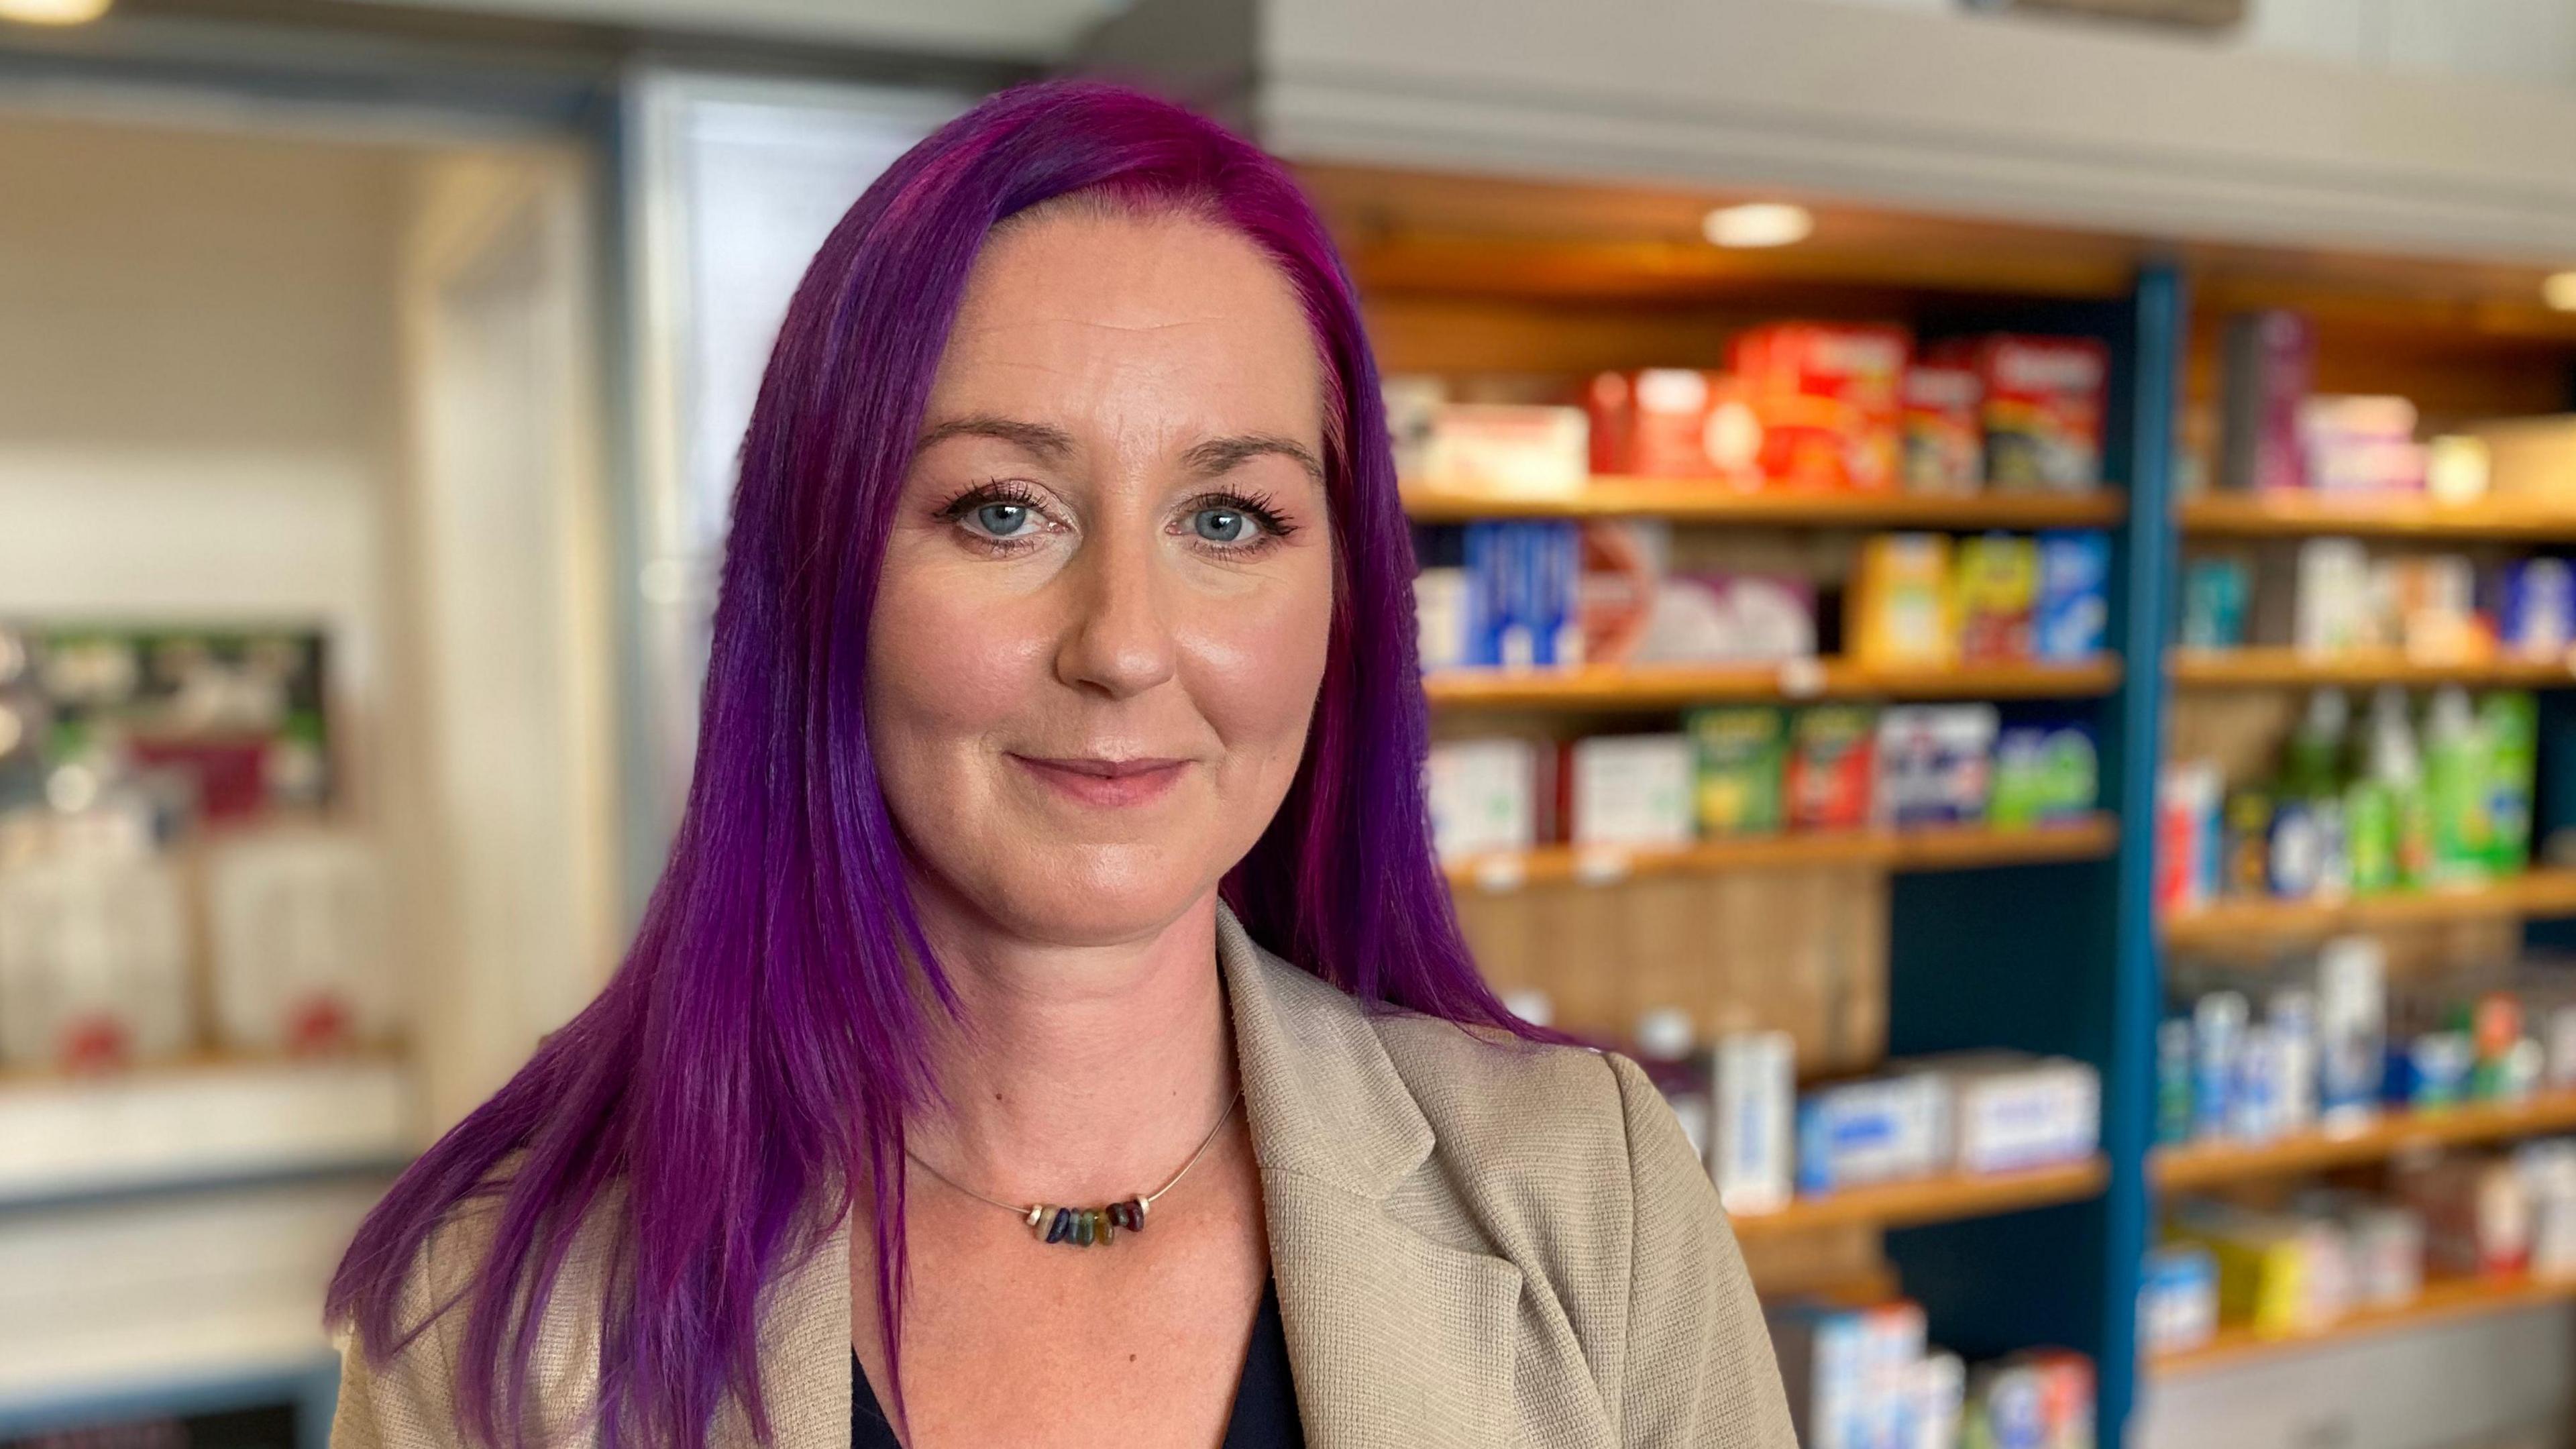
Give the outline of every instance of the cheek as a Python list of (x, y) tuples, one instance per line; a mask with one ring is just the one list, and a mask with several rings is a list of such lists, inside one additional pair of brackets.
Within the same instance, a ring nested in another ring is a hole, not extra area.
[(1184, 643), (1193, 696), (1237, 763), (1276, 778), (1282, 792), (1299, 760), (1328, 655), (1332, 602), (1329, 562), (1317, 566), (1254, 598), (1230, 600), (1209, 609), (1194, 623)]
[(941, 568), (909, 566), (890, 554), (880, 584), (869, 636), (867, 711), (872, 746), (890, 766), (924, 759), (972, 739), (1024, 709), (1032, 690), (1044, 685), (1051, 635), (990, 591), (976, 589)]

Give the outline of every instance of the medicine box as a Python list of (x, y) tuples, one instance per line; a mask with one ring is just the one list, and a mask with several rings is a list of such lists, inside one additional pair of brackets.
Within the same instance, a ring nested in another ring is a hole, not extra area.
[(1573, 744), (1571, 770), (1571, 838), (1576, 845), (1667, 847), (1687, 844), (1694, 838), (1697, 807), (1695, 746), (1689, 735), (1675, 734), (1588, 737)]
[(1798, 1189), (1803, 1193), (1819, 1193), (1932, 1174), (1940, 1169), (1949, 1132), (1943, 1080), (1930, 1073), (1886, 1076), (1818, 1088), (1801, 1097), (1798, 1113)]
[(1946, 1167), (1969, 1174), (2017, 1171), (2083, 1161), (2096, 1152), (2101, 1134), (2099, 1073), (2085, 1062), (2004, 1051), (1979, 1051), (1909, 1059), (1891, 1066), (1894, 1071), (1933, 1077), (1946, 1101), (1947, 1135), (1939, 1150)]

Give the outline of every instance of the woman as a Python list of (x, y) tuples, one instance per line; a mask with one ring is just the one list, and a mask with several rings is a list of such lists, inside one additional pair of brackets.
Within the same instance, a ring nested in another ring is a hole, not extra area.
[(791, 304), (746, 437), (687, 814), (630, 956), (598, 999), (406, 1174), (364, 1225), (332, 1284), (328, 1311), (353, 1331), (336, 1434), (341, 1444), (868, 1444), (1791, 1445), (1769, 1346), (1722, 1211), (1667, 1108), (1632, 1062), (1555, 1043), (1506, 1014), (1474, 972), (1428, 844), (1407, 545), (1374, 372), (1349, 287), (1317, 219), (1276, 162), (1203, 120), (1128, 91), (1057, 82), (999, 95), (914, 149), (866, 192), (826, 241)]

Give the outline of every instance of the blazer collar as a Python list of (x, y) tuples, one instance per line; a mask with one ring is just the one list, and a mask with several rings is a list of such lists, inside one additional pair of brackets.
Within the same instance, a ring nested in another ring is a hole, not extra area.
[[(1509, 1439), (1515, 1328), (1525, 1278), (1510, 1261), (1441, 1241), (1411, 1224), (1389, 1197), (1433, 1151), (1433, 1130), (1382, 1045), (1361, 1002), (1258, 946), (1222, 901), (1217, 908), (1217, 956), (1229, 1003), (1250, 1131), (1263, 1182), (1265, 1222), (1306, 1443), (1314, 1449), (1400, 1449), (1499, 1444)], [(847, 1449), (852, 1392), (849, 1373), (850, 1233), (845, 1219), (813, 1256), (778, 1285), (762, 1359), (779, 1449)], [(748, 1428), (736, 1421), (721, 1440), (749, 1444)]]
[(1230, 908), (1217, 904), (1217, 955), (1233, 1023), (1237, 1060), (1256, 1157), (1266, 1174), (1288, 1172), (1319, 1180), (1370, 1200), (1382, 1199), (1430, 1155), (1433, 1130), (1384, 1050), (1362, 1004), (1343, 991), (1257, 946)]

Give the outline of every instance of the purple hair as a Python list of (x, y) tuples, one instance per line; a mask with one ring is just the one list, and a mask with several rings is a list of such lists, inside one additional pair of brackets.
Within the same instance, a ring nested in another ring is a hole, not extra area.
[(1428, 734), (1417, 672), (1410, 541), (1397, 494), (1377, 375), (1348, 278), (1315, 212), (1277, 161), (1209, 121), (1144, 94), (1095, 83), (1045, 82), (998, 94), (909, 151), (857, 200), (826, 239), (793, 296), (747, 429), (702, 701), (702, 728), (686, 810), (629, 954), (606, 988), (508, 1083), (415, 1162), (364, 1222), (331, 1282), (326, 1308), (381, 1363), (427, 1327), (400, 1319), (421, 1249), (468, 1202), (490, 1212), (489, 1248), (455, 1295), (428, 1310), (464, 1314), (454, 1410), (461, 1435), (487, 1445), (524, 1442), (534, 1341), (577, 1233), (605, 1233), (611, 1267), (600, 1311), (600, 1434), (604, 1445), (700, 1444), (729, 1396), (767, 1440), (755, 1338), (764, 1287), (820, 1245), (866, 1183), (874, 1214), (880, 1325), (894, 1366), (904, 1273), (902, 1141), (907, 1112), (936, 1100), (911, 973), (917, 968), (949, 1011), (958, 1004), (919, 927), (861, 716), (867, 623), (890, 518), (969, 269), (994, 226), (1027, 209), (1075, 193), (1202, 214), (1260, 245), (1298, 291), (1327, 364), (1329, 494), (1338, 575), (1327, 665), (1303, 764), (1277, 817), (1222, 888), (1254, 940), (1359, 999), (1542, 1038), (1502, 1009), (1473, 966), (1432, 851), (1421, 779)]

